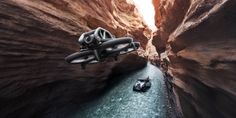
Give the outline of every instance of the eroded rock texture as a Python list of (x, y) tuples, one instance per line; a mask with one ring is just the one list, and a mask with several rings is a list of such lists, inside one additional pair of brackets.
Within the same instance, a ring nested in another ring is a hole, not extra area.
[(153, 45), (155, 45), (157, 49), (157, 52), (160, 53), (164, 52), (166, 48), (166, 44), (170, 34), (171, 34), (182, 21), (188, 9), (190, 4), (190, 0), (153, 0), (153, 2), (155, 10), (155, 23), (158, 28), (158, 31), (154, 34), (153, 41)]
[[(64, 62), (64, 57), (78, 50), (77, 38), (84, 32), (99, 26), (107, 29), (117, 36), (132, 35), (136, 40), (141, 41), (142, 46), (145, 46), (147, 42), (147, 37), (150, 31), (143, 23), (134, 6), (129, 1), (123, 0), (45, 0), (0, 0), (0, 7), (0, 68), (1, 72), (0, 77), (0, 118), (8, 117), (11, 118), (18, 117), (29, 118), (44, 117), (68, 117), (71, 112), (79, 106), (81, 102), (89, 99), (88, 95), (95, 95), (97, 89), (103, 88), (106, 84), (106, 80), (109, 74), (113, 71), (119, 71), (124, 72), (133, 70), (145, 66), (146, 60), (133, 54), (121, 57), (119, 61), (115, 62), (112, 59), (100, 64), (87, 66), (87, 70), (81, 70), (80, 65), (71, 65)], [(133, 60), (131, 62), (126, 60)]]
[(178, 96), (183, 113), (186, 118), (197, 118), (201, 117), (206, 118), (232, 118), (236, 116), (236, 72), (235, 74), (236, 66), (236, 21), (235, 23), (236, 15), (236, 2), (233, 0), (192, 0), (188, 1), (180, 0), (155, 0), (155, 6), (157, 11), (158, 11), (156, 15), (157, 25), (160, 29), (160, 36), (163, 41), (167, 42), (167, 47), (170, 47), (169, 54), (171, 62), (170, 71), (175, 79), (173, 79), (174, 89)]

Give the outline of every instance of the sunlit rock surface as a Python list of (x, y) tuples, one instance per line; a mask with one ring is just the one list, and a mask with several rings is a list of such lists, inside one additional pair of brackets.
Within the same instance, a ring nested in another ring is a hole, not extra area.
[(183, 113), (185, 118), (197, 118), (201, 117), (208, 118), (232, 118), (236, 116), (236, 112), (235, 108), (236, 104), (236, 59), (236, 2), (233, 0), (193, 0), (189, 1), (175, 0), (155, 0), (157, 25), (160, 29), (160, 35), (161, 39), (167, 42), (167, 47), (170, 47), (169, 53), (169, 57), (171, 61), (170, 71), (175, 79), (173, 81), (174, 85), (174, 89), (177, 93)]
[(111, 71), (123, 73), (144, 67), (146, 64), (146, 59), (137, 56), (137, 54), (132, 54), (128, 56), (121, 56), (117, 62), (109, 58), (106, 62), (95, 65), (88, 65), (86, 70), (82, 70), (80, 65), (72, 65), (65, 63), (64, 58), (68, 55), (79, 50), (77, 39), (83, 32), (93, 29), (99, 26), (107, 29), (117, 36), (122, 36), (129, 35), (133, 36), (136, 41), (140, 41), (143, 47), (147, 42), (147, 37), (150, 31), (143, 23), (142, 19), (138, 14), (134, 6), (125, 0), (74, 0), (0, 0), (0, 7), (0, 68), (1, 72), (0, 77), (0, 118), (8, 117), (11, 118), (18, 117), (29, 118), (46, 117), (54, 117), (49, 115), (60, 113), (60, 117), (68, 117), (75, 107), (79, 107), (80, 103), (87, 100), (97, 93), (97, 89), (103, 88), (106, 84), (106, 80)]
[(158, 28), (158, 31), (155, 33), (153, 43), (156, 47), (158, 52), (161, 53), (165, 51), (165, 45), (167, 41), (169, 36), (183, 20), (184, 16), (187, 11), (190, 4), (190, 0), (153, 0), (154, 7), (155, 11), (155, 23)]

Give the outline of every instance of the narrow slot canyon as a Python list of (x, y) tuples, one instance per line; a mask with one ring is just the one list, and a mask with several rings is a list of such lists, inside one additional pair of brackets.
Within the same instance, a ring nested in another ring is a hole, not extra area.
[[(33, 0), (0, 0), (0, 7), (0, 77), (0, 118), (7, 118), (120, 118), (132, 118), (136, 117), (151, 118), (234, 118), (236, 114), (236, 71), (236, 1), (232, 0), (151, 0), (144, 1), (138, 0), (44, 0), (37, 1)], [(78, 64), (69, 64), (64, 61), (66, 56), (80, 50), (78, 40), (81, 34), (99, 27), (107, 29), (116, 37), (128, 36), (141, 43), (137, 51), (124, 55), (120, 55), (117, 61), (111, 58), (97, 64), (88, 64), (85, 70)], [(147, 92), (139, 93), (131, 90), (137, 79), (151, 77), (152, 86)]]

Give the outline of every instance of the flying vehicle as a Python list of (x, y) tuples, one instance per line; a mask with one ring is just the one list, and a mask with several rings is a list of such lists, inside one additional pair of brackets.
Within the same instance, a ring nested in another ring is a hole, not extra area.
[(149, 77), (148, 77), (144, 79), (138, 79), (134, 85), (133, 87), (133, 91), (141, 92), (145, 92), (151, 87), (151, 83)]
[(82, 69), (85, 69), (87, 64), (94, 64), (105, 61), (106, 58), (113, 58), (118, 61), (118, 55), (122, 55), (135, 51), (140, 47), (140, 43), (138, 42), (134, 42), (132, 37), (121, 37), (117, 38), (113, 35), (107, 30), (103, 28), (99, 27), (95, 29), (88, 32), (83, 33), (78, 40), (78, 42), (80, 45), (80, 51), (75, 53), (71, 54), (65, 58), (65, 61), (72, 64), (81, 64)]

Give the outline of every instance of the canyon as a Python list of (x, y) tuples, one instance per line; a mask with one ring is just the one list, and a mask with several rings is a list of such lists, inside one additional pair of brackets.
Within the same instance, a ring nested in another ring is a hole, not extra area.
[[(0, 62), (1, 66), (0, 83), (0, 116), (3, 118), (12, 118), (16, 117), (31, 118), (52, 117), (48, 114), (52, 114), (55, 116), (66, 117), (74, 112), (73, 109), (77, 109), (83, 103), (95, 98), (109, 84), (108, 81), (113, 77), (123, 75), (145, 67), (148, 61), (154, 62), (167, 57), (170, 62), (166, 75), (171, 76), (169, 83), (174, 87), (170, 88), (176, 102), (176, 111), (182, 115), (175, 117), (196, 118), (232, 118), (236, 116), (235, 108), (236, 104), (236, 46), (236, 21), (236, 2), (233, 0), (153, 0), (153, 4), (155, 9), (155, 23), (158, 29), (153, 33), (144, 22), (142, 17), (136, 8), (132, 0), (44, 0), (37, 1), (31, 0), (1, 0), (0, 5)], [(86, 70), (81, 69), (80, 65), (73, 65), (65, 62), (64, 58), (70, 54), (80, 50), (77, 40), (82, 33), (98, 27), (102, 27), (108, 30), (117, 37), (128, 36), (132, 37), (141, 43), (141, 48), (136, 52), (126, 55), (120, 56), (118, 60), (108, 59), (104, 62), (87, 66)], [(154, 45), (159, 56), (153, 56), (153, 51), (150, 51)], [(162, 57), (160, 53), (164, 53), (166, 57)]]
[(156, 25), (159, 29), (156, 33), (156, 35), (153, 40), (153, 44), (157, 47), (157, 51), (166, 53), (170, 59), (169, 74), (174, 77), (172, 79), (173, 88), (179, 102), (178, 105), (182, 110), (183, 116), (187, 118), (232, 118), (236, 116), (235, 108), (236, 102), (236, 72), (235, 74), (236, 66), (236, 25), (235, 21), (236, 17), (236, 2), (232, 0), (185, 0), (187, 1), (179, 0), (153, 0), (156, 12), (155, 17)]
[(123, 36), (132, 36), (135, 40), (140, 42), (143, 47), (146, 45), (150, 31), (143, 22), (134, 5), (126, 2), (126, 0), (116, 0), (112, 1), (108, 0), (97, 1), (77, 0), (44, 0), (40, 1), (24, 0), (2, 0), (0, 3), (0, 46), (1, 50), (0, 59), (1, 69), (0, 82), (0, 114), (1, 118), (7, 117), (11, 118), (16, 117), (36, 117), (46, 117), (48, 112), (52, 114), (57, 112), (60, 117), (60, 113), (67, 113), (72, 112), (71, 109), (78, 106), (89, 98), (93, 98), (102, 89), (107, 85), (107, 80), (111, 74), (116, 75), (139, 69), (146, 66), (147, 59), (139, 56), (135, 53), (127, 55), (120, 56), (118, 62), (112, 59), (108, 59), (102, 63), (87, 66), (86, 70), (82, 70), (80, 65), (74, 65), (66, 63), (64, 59), (66, 56), (80, 50), (77, 40), (82, 33), (98, 27), (104, 27), (118, 37)]

